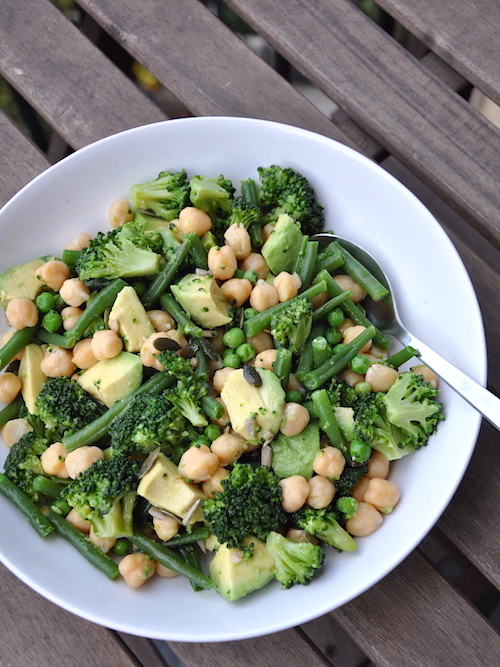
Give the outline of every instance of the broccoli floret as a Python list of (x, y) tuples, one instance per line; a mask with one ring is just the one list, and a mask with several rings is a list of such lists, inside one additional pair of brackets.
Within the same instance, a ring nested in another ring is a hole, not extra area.
[(355, 406), (355, 428), (356, 438), (360, 439), (382, 454), (390, 461), (399, 459), (414, 451), (414, 446), (410, 444), (404, 444), (404, 435), (402, 431), (388, 420), (384, 400), (384, 393), (376, 392), (359, 399)]
[(4, 465), (4, 473), (18, 488), (31, 498), (34, 502), (38, 502), (41, 498), (40, 494), (37, 490), (33, 488), (33, 482), (36, 477), (44, 474), (40, 458), (48, 445), (48, 440), (37, 435), (33, 431), (21, 436), (20, 440), (12, 445), (6, 458)]
[(171, 351), (167, 350), (158, 354), (158, 359), (164, 367), (166, 372), (174, 377), (177, 380), (175, 386), (165, 392), (165, 397), (193, 426), (200, 427), (206, 426), (208, 423), (200, 404), (202, 397), (206, 396), (209, 390), (209, 385), (203, 376), (196, 374), (189, 361), (177, 355)]
[(89, 247), (82, 250), (75, 264), (75, 269), (79, 277), (83, 281), (99, 278), (113, 279), (120, 277), (132, 277), (153, 275), (159, 272), (161, 255), (150, 248), (151, 238), (142, 233), (141, 227), (131, 222), (107, 233), (99, 232), (95, 238), (90, 241)]
[(236, 463), (227, 478), (222, 481), (223, 491), (215, 493), (213, 498), (202, 501), (205, 521), (220, 543), (226, 543), (229, 548), (240, 548), (247, 554), (249, 549), (242, 544), (245, 538), (252, 536), (265, 540), (270, 532), (286, 521), (286, 515), (282, 507), (282, 492), (278, 477), (266, 466), (252, 466), (248, 464)]
[(338, 523), (336, 515), (331, 511), (326, 508), (318, 510), (310, 508), (303, 508), (294, 514), (294, 520), (297, 526), (307, 533), (316, 537), (326, 544), (342, 551), (352, 551), (356, 549), (356, 543), (350, 534)]
[(121, 415), (110, 423), (109, 432), (113, 454), (119, 456), (146, 455), (157, 448), (161, 448), (162, 452), (170, 456), (182, 442), (191, 436), (191, 431), (187, 427), (186, 420), (177, 408), (167, 401), (167, 396), (163, 393), (158, 395), (137, 395)]
[(368, 468), (366, 464), (354, 467), (345, 467), (338, 481), (335, 481), (336, 493), (336, 497), (341, 497), (350, 496), (355, 486), (368, 472)]
[(359, 396), (353, 387), (344, 382), (337, 382), (334, 378), (330, 386), (327, 390), (332, 406), (337, 407), (354, 407), (359, 399)]
[(308, 180), (303, 175), (291, 168), (284, 168), (274, 165), (267, 167), (260, 167), (258, 170), (261, 182), (259, 197), (261, 205), (265, 213), (265, 221), (271, 224), (275, 222), (280, 214), (287, 214), (299, 222), (304, 234), (310, 235), (320, 232), (323, 228), (324, 223), (323, 208), (316, 199), (314, 191)]
[(89, 520), (97, 536), (109, 538), (127, 537), (133, 535), (133, 510), (135, 505), (140, 465), (139, 460), (130, 460), (126, 458), (112, 458), (107, 460), (103, 459), (97, 460), (82, 474), (69, 483), (62, 491), (61, 497), (85, 519)]
[(227, 226), (234, 224), (243, 225), (246, 229), (252, 224), (259, 222), (262, 214), (260, 208), (242, 197), (236, 197), (233, 201), (227, 221)]
[(322, 548), (309, 542), (299, 542), (286, 538), (277, 532), (271, 531), (266, 540), (266, 547), (273, 558), (275, 563), (275, 576), (285, 590), (295, 584), (307, 584), (319, 573), (324, 561), (324, 553)]
[(129, 229), (135, 229), (139, 234), (143, 236), (149, 248), (155, 252), (162, 254), (168, 259), (182, 243), (182, 235), (173, 223), (167, 222), (166, 220), (146, 214), (141, 211), (137, 211), (133, 221), (127, 224)]
[(79, 430), (94, 420), (102, 414), (103, 408), (75, 381), (67, 377), (51, 378), (44, 384), (36, 400), (36, 407), (38, 415), (48, 430), (54, 432), (53, 436), (60, 439), (64, 435)]
[(174, 173), (166, 171), (162, 171), (155, 180), (133, 185), (130, 189), (130, 202), (134, 208), (151, 213), (168, 221), (172, 220), (178, 217), (180, 210), (188, 204), (189, 200), (189, 184), (187, 181), (185, 170)]
[(207, 213), (214, 220), (219, 217), (226, 218), (230, 212), (235, 189), (231, 181), (227, 179), (222, 175), (215, 177), (207, 177), (196, 175), (191, 180), (189, 184), (190, 188), (190, 200), (194, 207), (201, 209)]
[(405, 372), (400, 374), (392, 386), (383, 396), (383, 400), (388, 421), (403, 431), (404, 435), (402, 443), (403, 447), (411, 446), (417, 449), (428, 444), (429, 437), (437, 430), (438, 423), (444, 419), (443, 405), (435, 399), (439, 391), (433, 387), (420, 376), (409, 372)]
[(283, 347), (287, 347), (294, 353), (299, 353), (308, 338), (311, 328), (313, 311), (311, 302), (305, 297), (298, 297), (289, 301), (284, 308), (272, 317), (271, 322), (271, 333), (277, 345)]

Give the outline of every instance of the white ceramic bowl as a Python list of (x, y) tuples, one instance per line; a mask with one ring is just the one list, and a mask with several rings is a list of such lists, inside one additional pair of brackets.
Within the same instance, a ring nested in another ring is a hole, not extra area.
[[(41, 174), (17, 194), (0, 212), (0, 270), (37, 256), (57, 252), (81, 231), (95, 232), (108, 229), (107, 208), (112, 201), (128, 194), (129, 185), (156, 177), (158, 171), (185, 168), (189, 174), (224, 175), (238, 185), (240, 179), (257, 176), (256, 167), (274, 164), (294, 167), (309, 178), (326, 210), (327, 228), (366, 247), (381, 262), (393, 284), (403, 320), (421, 338), (481, 383), (485, 381), (486, 359), (482, 321), (473, 288), (462, 263), (447, 236), (426, 208), (401, 184), (368, 159), (330, 139), (303, 130), (266, 121), (239, 118), (209, 117), (166, 121), (117, 134), (82, 149)], [(125, 632), (157, 639), (204, 642), (240, 639), (275, 632), (310, 620), (344, 604), (380, 580), (414, 549), (440, 516), (456, 490), (472, 454), (480, 423), (478, 414), (446, 386), (441, 387), (447, 418), (426, 448), (394, 464), (392, 478), (401, 489), (401, 502), (374, 535), (359, 539), (357, 552), (339, 554), (330, 549), (323, 574), (308, 586), (296, 586), (283, 592), (277, 582), (235, 603), (229, 603), (212, 591), (194, 593), (186, 579), (156, 580), (134, 592), (122, 581), (110, 582), (60, 538), (40, 539), (13, 507), (0, 497), (0, 560), (22, 580), (52, 602), (91, 621)], [(0, 464), (7, 450), (1, 445)]]

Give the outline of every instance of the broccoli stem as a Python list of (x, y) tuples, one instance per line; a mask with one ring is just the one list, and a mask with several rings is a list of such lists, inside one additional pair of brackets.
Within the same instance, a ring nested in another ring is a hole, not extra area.
[(16, 356), (16, 354), (20, 351), (28, 344), (31, 342), (38, 327), (25, 327), (27, 328), (17, 330), (2, 348), (0, 348), (0, 371)]
[(211, 534), (210, 529), (206, 526), (200, 526), (200, 527), (192, 529), (191, 532), (187, 532), (177, 535), (172, 538), (166, 543), (163, 545), (169, 547), (175, 547), (207, 539)]
[(155, 374), (135, 391), (117, 402), (99, 417), (80, 430), (65, 436), (62, 441), (68, 453), (80, 447), (92, 444), (106, 435), (110, 424), (116, 417), (122, 413), (137, 395), (144, 393), (156, 394), (173, 385), (176, 380), (164, 371)]
[(162, 268), (142, 296), (142, 302), (147, 311), (154, 303), (159, 300), (161, 296), (170, 285), (178, 271), (192, 249), (192, 239), (185, 237), (184, 241), (177, 249), (171, 258)]
[(136, 546), (148, 554), (158, 562), (174, 571), (178, 574), (187, 578), (193, 583), (205, 589), (209, 589), (214, 588), (215, 584), (210, 578), (206, 576), (198, 569), (187, 562), (172, 550), (148, 538), (144, 535), (140, 533), (136, 533), (128, 539)]
[(330, 356), (332, 351), (330, 346), (327, 340), (324, 336), (318, 336), (312, 340), (311, 344), (313, 356), (313, 364), (314, 368), (318, 368), (324, 364)]
[[(246, 179), (241, 181), (241, 196), (243, 200), (260, 209), (260, 205), (258, 191), (256, 183), (253, 179)], [(248, 230), (251, 240), (252, 246), (255, 248), (259, 248), (263, 245), (262, 226), (260, 222), (256, 221), (249, 225)]]
[(313, 357), (312, 342), (316, 337), (325, 335), (327, 327), (326, 322), (322, 321), (313, 324), (310, 334), (301, 353), (295, 373), (296, 378), (301, 382), (306, 374), (313, 369), (314, 364)]
[(326, 389), (321, 389), (313, 392), (311, 396), (315, 416), (318, 418), (320, 428), (325, 432), (333, 446), (338, 448), (343, 453), (347, 460), (349, 460), (347, 448), (344, 444), (343, 437), (339, 428), (335, 414), (327, 393)]
[[(243, 327), (246, 338), (253, 336), (262, 331), (270, 326), (272, 317), (277, 313), (288, 307), (293, 299), (279, 304), (259, 313), (245, 322)], [(296, 297), (294, 299), (305, 297), (311, 299), (323, 292), (327, 291), (327, 286), (325, 281), (319, 281)]]
[(4, 407), (0, 412), (0, 428), (4, 426), (7, 422), (18, 417), (21, 409), (25, 403), (20, 395), (13, 401)]
[(30, 498), (22, 491), (4, 474), (0, 472), (0, 491), (27, 519), (30, 524), (41, 537), (45, 537), (53, 531), (54, 527)]
[(275, 361), (273, 365), (273, 370), (279, 379), (283, 388), (286, 392), (286, 388), (287, 388), (291, 370), (293, 353), (289, 349), (282, 347), (284, 348), (278, 348)]
[(81, 253), (81, 250), (70, 250), (66, 249), (62, 251), (62, 256), (61, 258), (64, 263), (71, 267), (75, 266), (76, 263)]
[(190, 256), (193, 263), (197, 268), (204, 269), (208, 269), (208, 252), (204, 247), (200, 239), (196, 234), (192, 233), (188, 233), (183, 239), (191, 241), (191, 245)]
[(71, 544), (81, 555), (110, 579), (113, 580), (117, 578), (119, 574), (118, 565), (110, 557), (103, 553), (87, 538), (67, 521), (52, 510), (48, 510), (46, 516), (50, 523), (52, 528), (55, 528), (59, 534)]
[(338, 242), (334, 242), (332, 245), (336, 246), (342, 257), (345, 270), (369, 295), (373, 300), (378, 301), (389, 295), (389, 291), (365, 266), (354, 257)]
[(171, 294), (162, 294), (160, 297), (160, 303), (163, 309), (167, 311), (177, 322), (179, 331), (184, 335), (200, 338), (203, 336), (203, 330), (192, 321)]
[(384, 364), (392, 367), (396, 369), (396, 370), (405, 363), (414, 357), (420, 356), (420, 352), (415, 348), (411, 346), (406, 346), (406, 347), (398, 351), (392, 355), (385, 360)]
[(319, 242), (315, 241), (308, 241), (305, 247), (303, 254), (299, 256), (298, 260), (295, 266), (295, 271), (299, 276), (301, 280), (301, 291), (306, 290), (310, 285), (315, 274), (316, 260), (319, 246)]
[(325, 303), (313, 311), (312, 317), (314, 322), (322, 319), (332, 310), (337, 307), (347, 299), (351, 296), (351, 292), (348, 290), (342, 292), (337, 296), (330, 299)]
[(332, 356), (322, 365), (318, 368), (306, 373), (303, 379), (303, 383), (307, 389), (312, 390), (318, 389), (333, 377), (340, 373), (364, 346), (369, 341), (373, 339), (376, 330), (374, 326), (370, 325), (353, 340), (342, 348), (341, 350)]

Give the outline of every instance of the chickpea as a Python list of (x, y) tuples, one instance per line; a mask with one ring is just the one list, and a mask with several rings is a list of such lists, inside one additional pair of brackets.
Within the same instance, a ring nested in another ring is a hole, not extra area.
[(32, 432), (33, 428), (26, 418), (16, 418), (6, 422), (1, 431), (1, 435), (7, 446), (11, 446), (19, 441), (21, 437), (27, 433)]
[(182, 234), (193, 233), (200, 237), (212, 228), (212, 222), (210, 216), (203, 210), (192, 207), (186, 207), (180, 211), (178, 226)]
[(92, 339), (88, 338), (87, 339), (83, 339), (78, 342), (73, 349), (73, 354), (72, 361), (79, 369), (86, 370), (98, 362), (94, 355), (92, 349)]
[(221, 247), (211, 247), (208, 253), (208, 266), (213, 277), (219, 280), (227, 280), (233, 277), (237, 267), (236, 257), (233, 250), (230, 246), (225, 245)]
[(254, 270), (257, 274), (259, 279), (265, 279), (269, 275), (270, 271), (266, 261), (260, 253), (256, 253), (252, 252), (246, 257), (240, 261), (240, 268), (245, 271), (250, 270)]
[(346, 521), (346, 528), (349, 533), (355, 537), (363, 537), (371, 534), (379, 528), (383, 521), (383, 517), (373, 505), (361, 501), (358, 505), (355, 515)]
[(69, 477), (73, 479), (77, 478), (82, 473), (89, 468), (96, 461), (104, 458), (103, 452), (98, 446), (83, 446), (66, 454), (66, 466)]
[(76, 323), (80, 317), (83, 313), (82, 309), (72, 306), (67, 306), (61, 310), (61, 314), (63, 327), (66, 331), (71, 329)]
[(297, 542), (317, 544), (317, 539), (313, 536), (307, 533), (304, 530), (296, 528), (291, 528), (287, 531), (286, 536), (287, 538)]
[(304, 505), (310, 492), (310, 488), (306, 479), (300, 475), (293, 475), (279, 481), (282, 491), (282, 506), (285, 511), (289, 513), (297, 511)]
[(118, 565), (119, 571), (127, 584), (132, 588), (137, 588), (144, 584), (147, 580), (155, 574), (156, 562), (148, 555), (144, 553), (139, 552), (125, 555)]
[(65, 461), (67, 454), (66, 450), (62, 442), (57, 442), (52, 444), (42, 453), (40, 458), (43, 471), (48, 475), (58, 477), (66, 480), (69, 476), (66, 466)]
[(10, 372), (6, 372), (0, 376), (0, 403), (10, 404), (20, 392), (22, 384), (20, 378), (14, 373)]
[(222, 492), (223, 488), (221, 482), (229, 476), (229, 470), (223, 467), (219, 467), (211, 477), (207, 480), (202, 483), (202, 489), (205, 494), (209, 497), (214, 497), (214, 494), (218, 492)]
[(394, 383), (399, 375), (398, 371), (388, 366), (378, 363), (373, 363), (368, 369), (365, 375), (365, 379), (370, 385), (373, 392), (386, 392)]
[(172, 517), (167, 515), (157, 516), (155, 515), (153, 518), (153, 525), (155, 532), (159, 539), (165, 542), (171, 539), (178, 533), (180, 525), (178, 521)]
[[(343, 335), (343, 341), (345, 345), (351, 342), (367, 328), (361, 325), (355, 325), (344, 330)], [(369, 341), (361, 348), (360, 353), (367, 352), (370, 348), (373, 342)]]
[(273, 349), (270, 349), (261, 351), (255, 358), (255, 362), (254, 364), (256, 368), (264, 368), (271, 371), (273, 370), (273, 365), (276, 360), (277, 350)]
[(359, 502), (364, 501), (364, 496), (369, 484), (370, 479), (366, 475), (357, 483), (352, 491), (351, 495)]
[(155, 573), (158, 576), (165, 578), (173, 578), (177, 576), (179, 576), (178, 573), (165, 566), (158, 562), (156, 562)]
[(307, 505), (315, 509), (322, 509), (328, 506), (332, 501), (336, 491), (334, 483), (326, 477), (319, 475), (315, 475), (308, 481), (309, 488), (310, 490), (306, 501)]
[(424, 381), (428, 382), (433, 388), (437, 388), (439, 379), (436, 373), (424, 364), (421, 364), (411, 368), (411, 372), (417, 375), (421, 375)]
[(94, 356), (98, 361), (114, 358), (123, 350), (123, 341), (117, 333), (111, 330), (101, 330), (95, 332), (91, 340), (91, 349)]
[(164, 339), (168, 337), (166, 332), (157, 332), (150, 335), (144, 342), (140, 350), (139, 354), (143, 365), (147, 367), (152, 367), (160, 371), (164, 370), (163, 365), (158, 361), (157, 356), (160, 352), (154, 345), (154, 342), (159, 339)]
[(344, 382), (354, 388), (357, 384), (365, 379), (363, 375), (356, 373), (348, 368), (339, 373), (338, 380)]
[(70, 250), (81, 250), (85, 248), (89, 247), (92, 236), (86, 232), (82, 232), (77, 235), (73, 240), (67, 243), (65, 249)]
[(77, 278), (70, 278), (64, 281), (59, 291), (60, 295), (64, 302), (71, 306), (79, 307), (89, 299), (90, 293), (89, 289), (82, 281)]
[[(8, 330), (2, 337), (0, 343), (0, 347), (3, 347), (12, 337), (16, 331), (13, 327), (12, 329)], [(8, 361), (20, 360), (22, 357), (24, 351), (24, 347), (13, 357)]]
[(345, 318), (338, 328), (339, 332), (343, 335), (347, 329), (354, 326), (354, 322), (349, 318)]
[(91, 525), (90, 530), (88, 535), (90, 540), (97, 548), (97, 549), (103, 553), (107, 553), (113, 548), (117, 541), (117, 538), (112, 538), (100, 537), (96, 535), (92, 526)]
[(27, 327), (34, 327), (38, 322), (39, 315), (35, 303), (29, 299), (22, 297), (14, 297), (8, 302), (5, 313), (8, 322), (10, 326), (17, 330), (23, 329)]
[(71, 509), (64, 519), (83, 534), (90, 534), (91, 525), (90, 521), (83, 518), (75, 509)]
[(258, 354), (273, 347), (273, 340), (270, 334), (264, 331), (262, 331), (248, 338), (247, 342), (253, 346), (257, 354)]
[(313, 306), (313, 310), (318, 308), (329, 300), (330, 297), (328, 292), (327, 291), (319, 294), (311, 299), (311, 302)]
[(59, 260), (49, 260), (40, 266), (36, 271), (37, 277), (42, 283), (44, 285), (55, 291), (59, 291), (62, 285), (70, 276), (70, 270), (67, 264)]
[(381, 478), (386, 479), (389, 473), (390, 462), (384, 455), (377, 451), (373, 451), (372, 455), (370, 459), (367, 464), (368, 471), (366, 476), (369, 478)]
[(55, 346), (49, 348), (48, 347), (40, 364), (40, 369), (46, 376), (51, 378), (67, 376), (73, 374), (77, 367), (72, 360), (72, 352), (69, 350)]
[(224, 368), (216, 370), (213, 376), (212, 381), (212, 385), (215, 391), (220, 394), (228, 377), (235, 369), (228, 367), (224, 367)]
[(381, 512), (385, 514), (390, 513), (399, 500), (400, 494), (396, 484), (389, 480), (380, 478), (371, 478), (364, 495), (364, 501), (372, 505)]
[(341, 451), (337, 448), (329, 445), (320, 450), (316, 455), (313, 461), (313, 471), (319, 475), (330, 478), (335, 480), (339, 478), (344, 469), (346, 461)]
[(243, 305), (249, 298), (252, 291), (252, 285), (250, 281), (246, 279), (232, 278), (221, 284), (221, 290), (226, 299), (238, 307)]
[(179, 462), (178, 469), (181, 476), (194, 482), (202, 482), (210, 478), (219, 467), (219, 458), (205, 445), (189, 447), (183, 454)]
[(294, 373), (290, 373), (287, 386), (287, 391), (300, 391), (302, 390), (302, 386), (296, 377)]
[(114, 201), (108, 208), (108, 219), (112, 228), (115, 229), (134, 219), (134, 213), (128, 201), (124, 198), (121, 198)]
[(301, 279), (297, 273), (291, 274), (282, 270), (275, 278), (272, 285), (276, 288), (280, 302), (284, 302), (289, 300), (297, 295), (302, 283)]
[(278, 293), (275, 287), (261, 279), (259, 279), (253, 288), (250, 297), (250, 305), (259, 312), (261, 312), (278, 304), (279, 300)]
[(351, 291), (351, 300), (357, 303), (363, 300), (366, 296), (366, 292), (351, 276), (342, 274), (333, 276), (335, 281), (343, 291), (347, 290)]
[(310, 413), (305, 407), (298, 403), (293, 402), (285, 403), (284, 410), (284, 418), (279, 430), (286, 436), (292, 436), (297, 435), (303, 431), (310, 421)]
[(232, 223), (226, 230), (224, 234), (224, 239), (227, 245), (233, 249), (235, 255), (238, 260), (246, 258), (251, 252), (251, 239), (249, 234), (245, 227), (236, 223)]
[(221, 466), (224, 466), (235, 461), (243, 454), (246, 449), (245, 441), (240, 437), (233, 433), (224, 433), (214, 440), (211, 444), (210, 449), (218, 458)]
[(174, 319), (167, 311), (161, 310), (148, 310), (147, 314), (154, 328), (158, 332), (166, 332), (172, 329), (176, 328), (176, 323)]
[(274, 226), (268, 223), (269, 224), (264, 225), (262, 229), (262, 237), (264, 243), (269, 237), (274, 230)]

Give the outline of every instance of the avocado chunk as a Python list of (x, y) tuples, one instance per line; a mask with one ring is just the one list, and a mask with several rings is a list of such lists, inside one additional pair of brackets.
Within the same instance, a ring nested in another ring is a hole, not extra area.
[(272, 468), (278, 477), (285, 478), (294, 475), (300, 475), (309, 480), (313, 473), (313, 462), (316, 455), (320, 449), (320, 434), (317, 422), (310, 422), (302, 432), (293, 436), (286, 436), (281, 433), (272, 441), (271, 446), (273, 454), (272, 459)]
[(126, 352), (122, 352), (116, 357), (98, 362), (85, 371), (78, 379), (79, 384), (91, 395), (109, 408), (117, 401), (132, 393), (141, 385), (143, 368), (140, 358), (136, 355)]
[(260, 368), (256, 368), (262, 382), (261, 386), (257, 387), (249, 383), (245, 377), (243, 369), (237, 369), (230, 373), (221, 392), (221, 397), (228, 413), (233, 430), (240, 434), (246, 441), (257, 444), (273, 437), (279, 430), (283, 418), (285, 401), (285, 393), (278, 378), (273, 372)]
[(261, 251), (272, 273), (276, 275), (282, 271), (293, 272), (297, 256), (297, 252), (300, 247), (303, 236), (299, 225), (293, 218), (286, 214), (279, 215), (274, 229), (264, 244)]
[(126, 286), (121, 290), (117, 296), (110, 312), (108, 321), (110, 328), (116, 327), (124, 341), (125, 351), (132, 352), (138, 352), (141, 348), (145, 338), (148, 338), (155, 330), (148, 316), (146, 311), (139, 298), (135, 289), (131, 286)]
[(43, 284), (37, 277), (37, 269), (45, 263), (44, 259), (36, 259), (26, 263), (12, 266), (0, 275), (0, 307), (5, 309), (8, 303), (12, 298), (19, 297), (23, 297), (34, 300), (38, 294), (42, 291)]
[(32, 343), (27, 345), (24, 349), (19, 368), (18, 375), (22, 383), (21, 393), (29, 413), (33, 414), (37, 414), (35, 403), (39, 393), (47, 379), (40, 366), (45, 354), (45, 347)]
[(232, 321), (229, 315), (230, 304), (224, 296), (214, 278), (209, 275), (186, 274), (176, 285), (171, 285), (171, 290), (175, 298), (198, 325), (207, 328), (212, 328), (225, 325)]
[(216, 586), (217, 591), (227, 600), (233, 601), (243, 597), (267, 585), (274, 577), (275, 564), (274, 560), (267, 550), (264, 543), (255, 537), (250, 537), (245, 540), (244, 545), (254, 544), (252, 555), (247, 558), (238, 558), (240, 550), (229, 548), (224, 544), (219, 547), (209, 565), (209, 574)]
[(355, 430), (354, 409), (351, 407), (335, 407), (334, 410), (335, 416), (337, 420), (339, 428), (344, 439), (349, 442), (350, 442), (356, 438)]
[[(152, 505), (169, 512), (183, 520), (193, 504), (199, 499), (203, 499), (207, 497), (200, 488), (186, 481), (179, 473), (176, 465), (160, 452), (151, 468), (142, 478), (138, 487), (138, 494), (148, 500)], [(190, 523), (203, 520), (203, 513), (200, 505), (190, 518)]]

